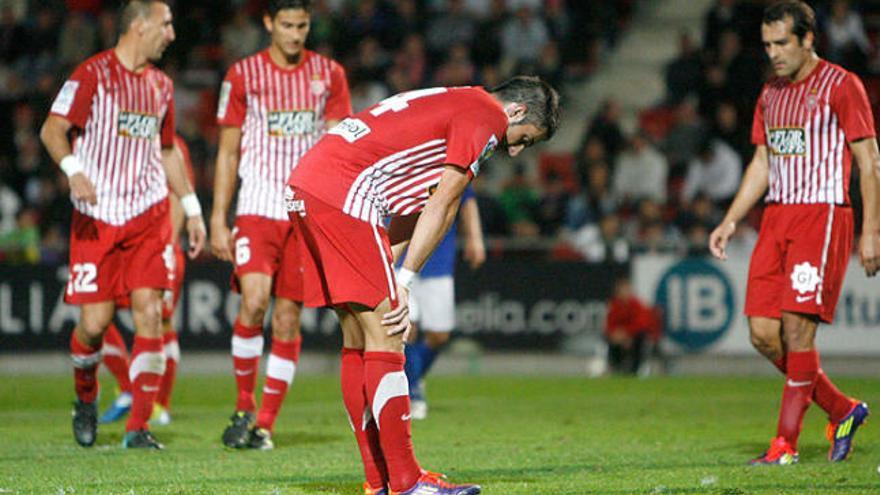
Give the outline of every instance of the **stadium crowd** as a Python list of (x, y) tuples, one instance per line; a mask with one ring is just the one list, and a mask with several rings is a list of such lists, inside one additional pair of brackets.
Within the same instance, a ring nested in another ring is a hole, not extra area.
[[(511, 173), (486, 173), (474, 182), (486, 234), (504, 239), (533, 240), (537, 246), (552, 246), (553, 257), (622, 262), (639, 252), (704, 253), (707, 236), (736, 191), (744, 167), (752, 153), (749, 135), (753, 105), (765, 75), (759, 29), (763, 1), (718, 0), (705, 17), (701, 47), (688, 32), (680, 35), (680, 53), (665, 69), (666, 98), (640, 113), (636, 132), (625, 132), (620, 102), (609, 98), (589, 121), (579, 146), (567, 153), (540, 153), (534, 163), (527, 158), (504, 164), (499, 156), (491, 168)], [(558, 86), (565, 81), (582, 81), (595, 71), (627, 25), (638, 3), (630, 1), (500, 0), (318, 0), (308, 45), (345, 63), (355, 112), (388, 95), (418, 87), (476, 84), (491, 86), (513, 73), (537, 73)], [(116, 2), (109, 0), (0, 1), (0, 117), (11, 131), (0, 135), (0, 261), (19, 263), (55, 263), (65, 261), (71, 206), (66, 182), (39, 143), (38, 128), (63, 78), (78, 62), (116, 42)], [(220, 80), (230, 63), (265, 46), (261, 0), (188, 0), (175, 7), (177, 36), (161, 66), (175, 80), (178, 130), (191, 147), (200, 201), (210, 205), (217, 137), (214, 114)], [(856, 7), (843, 0), (816, 2), (823, 29), (822, 54), (862, 74), (872, 96), (877, 67), (870, 29)], [(756, 234), (753, 229), (739, 229), (737, 244), (748, 251)]]

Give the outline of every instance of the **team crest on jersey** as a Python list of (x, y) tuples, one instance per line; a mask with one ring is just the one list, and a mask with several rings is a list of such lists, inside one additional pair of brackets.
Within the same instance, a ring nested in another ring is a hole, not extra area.
[(768, 132), (768, 146), (771, 153), (778, 156), (805, 156), (807, 152), (806, 134), (804, 128), (771, 128)]
[(821, 281), (817, 268), (808, 262), (803, 262), (794, 266), (790, 277), (793, 289), (798, 291), (801, 295), (814, 292)]
[(811, 88), (808, 94), (805, 99), (805, 104), (807, 111), (811, 113), (817, 108), (818, 104), (818, 90), (815, 88)]
[(148, 139), (154, 138), (158, 135), (159, 121), (158, 117), (154, 115), (124, 111), (120, 111), (117, 121), (117, 131), (119, 136), (131, 138)]
[(296, 135), (309, 134), (316, 132), (316, 113), (312, 110), (305, 110), (301, 111), (273, 111), (268, 113), (268, 134), (275, 137), (291, 137)]
[(493, 133), (490, 137), (479, 156), (469, 167), (474, 177), (475, 177), (479, 174), (482, 164), (492, 156), (498, 144), (498, 140)]
[(320, 96), (325, 93), (327, 85), (323, 79), (318, 79), (316, 75), (316, 78), (311, 81), (310, 86), (310, 90), (312, 94), (316, 96)]

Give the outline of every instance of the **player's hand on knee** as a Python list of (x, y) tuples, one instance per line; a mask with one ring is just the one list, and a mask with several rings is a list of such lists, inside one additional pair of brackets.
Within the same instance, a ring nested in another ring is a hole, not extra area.
[(394, 336), (402, 333), (405, 340), (411, 329), (412, 325), (409, 316), (409, 290), (399, 284), (398, 289), (398, 298), (399, 296), (398, 305), (383, 315), (382, 321), (382, 325), (386, 327), (388, 336)]
[(867, 276), (874, 277), (880, 268), (880, 234), (873, 232), (868, 232), (863, 234), (860, 241), (859, 252), (860, 263), (863, 267)]
[(92, 205), (97, 205), (97, 200), (96, 193), (93, 184), (85, 174), (80, 172), (81, 173), (76, 173), (69, 178), (70, 187), (73, 194), (74, 198), (81, 201), (85, 201)]
[(188, 253), (190, 259), (196, 258), (202, 251), (205, 245), (206, 237), (206, 229), (202, 215), (188, 217), (186, 223), (189, 244)]
[(734, 234), (736, 226), (734, 222), (723, 222), (710, 234), (709, 241), (709, 248), (712, 255), (718, 259), (723, 260), (727, 260), (726, 250), (726, 246), (730, 238)]

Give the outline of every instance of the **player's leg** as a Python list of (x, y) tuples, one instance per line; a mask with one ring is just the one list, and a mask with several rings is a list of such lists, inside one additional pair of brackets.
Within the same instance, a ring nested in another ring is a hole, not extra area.
[(70, 352), (74, 369), (74, 382), (77, 399), (73, 419), (73, 428), (75, 440), (82, 446), (92, 446), (96, 440), (97, 430), (97, 396), (98, 392), (97, 367), (100, 362), (103, 333), (112, 319), (115, 309), (113, 301), (82, 304), (80, 319), (71, 335), (70, 344)]
[(783, 391), (776, 437), (784, 437), (793, 450), (797, 451), (797, 444), (804, 415), (810, 404), (819, 369), (819, 357), (814, 344), (816, 331), (818, 326), (818, 319), (813, 315), (783, 312), (782, 317), (782, 334), (786, 350), (786, 380)]
[(343, 400), (351, 426), (356, 438), (361, 456), (366, 480), (364, 492), (378, 494), (387, 489), (388, 471), (379, 440), (379, 432), (369, 408), (366, 393), (364, 357), (364, 335), (354, 314), (346, 306), (335, 309), (343, 332), (343, 343), (340, 379)]
[(269, 450), (274, 446), (271, 440), (271, 434), (278, 414), (289, 389), (293, 382), (301, 348), (300, 319), (303, 304), (279, 296), (275, 301), (272, 317), (272, 341), (266, 369), (266, 378), (260, 408), (248, 442), (248, 447), (263, 450)]
[(117, 421), (126, 415), (130, 409), (132, 400), (129, 370), (130, 359), (126, 344), (116, 325), (111, 321), (103, 337), (102, 354), (102, 362), (116, 379), (118, 390), (117, 395), (112, 404), (101, 416), (99, 423), (109, 423)]
[(126, 426), (126, 436), (123, 443), (124, 447), (147, 448), (163, 448), (149, 433), (148, 423), (166, 365), (166, 361), (162, 336), (161, 313), (161, 290), (142, 287), (133, 290), (131, 294), (132, 312), (136, 331), (132, 354), (130, 373), (133, 391), (132, 407)]
[(245, 448), (248, 438), (248, 432), (256, 410), (255, 391), (259, 361), (264, 349), (263, 320), (268, 308), (272, 285), (272, 277), (266, 273), (252, 272), (241, 275), (238, 280), (241, 294), (241, 303), (238, 316), (233, 327), (232, 350), (234, 372), (237, 388), (237, 395), (235, 411), (222, 436), (223, 443), (230, 448)]
[(174, 280), (171, 292), (163, 293), (162, 310), (163, 343), (166, 360), (166, 369), (161, 381), (157, 399), (151, 419), (153, 423), (160, 425), (166, 425), (171, 423), (170, 402), (173, 391), (181, 355), (178, 340), (177, 332), (173, 325), (174, 314), (178, 304), (185, 275), (185, 267), (186, 259), (180, 243), (173, 243), (174, 257)]

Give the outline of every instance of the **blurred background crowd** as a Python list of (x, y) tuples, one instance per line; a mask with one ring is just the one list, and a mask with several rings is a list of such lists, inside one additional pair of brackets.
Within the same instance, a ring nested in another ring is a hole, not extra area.
[[(566, 115), (567, 122), (586, 122), (585, 131), (564, 149), (538, 150), (514, 161), (498, 155), (475, 183), (484, 226), (494, 256), (523, 247), (534, 255), (599, 262), (624, 262), (638, 252), (701, 253), (708, 235), (732, 198), (751, 155), (750, 132), (754, 103), (766, 74), (759, 29), (764, 1), (717, 0), (700, 25), (680, 34), (680, 52), (665, 68), (666, 97), (632, 115), (624, 115), (620, 102), (607, 98), (594, 115)], [(341, 61), (346, 68), (356, 112), (391, 94), (420, 87), (477, 84), (491, 87), (513, 73), (538, 74), (562, 89), (564, 100), (598, 72), (646, 0), (315, 0), (308, 47)], [(75, 65), (98, 51), (112, 46), (116, 39), (117, 0), (0, 0), (0, 211), (0, 261), (19, 263), (65, 262), (71, 208), (66, 181), (40, 144), (38, 130), (59, 86)], [(260, 0), (177, 0), (174, 10), (177, 36), (160, 65), (175, 81), (178, 130), (190, 145), (199, 195), (205, 208), (210, 208), (217, 134), (214, 116), (219, 85), (230, 64), (267, 46)], [(836, 1), (811, 2), (820, 16), (820, 55), (862, 75), (873, 101), (880, 90), (880, 65), (875, 40), (880, 30), (880, 3)], [(738, 234), (741, 247), (750, 248), (759, 211)]]

